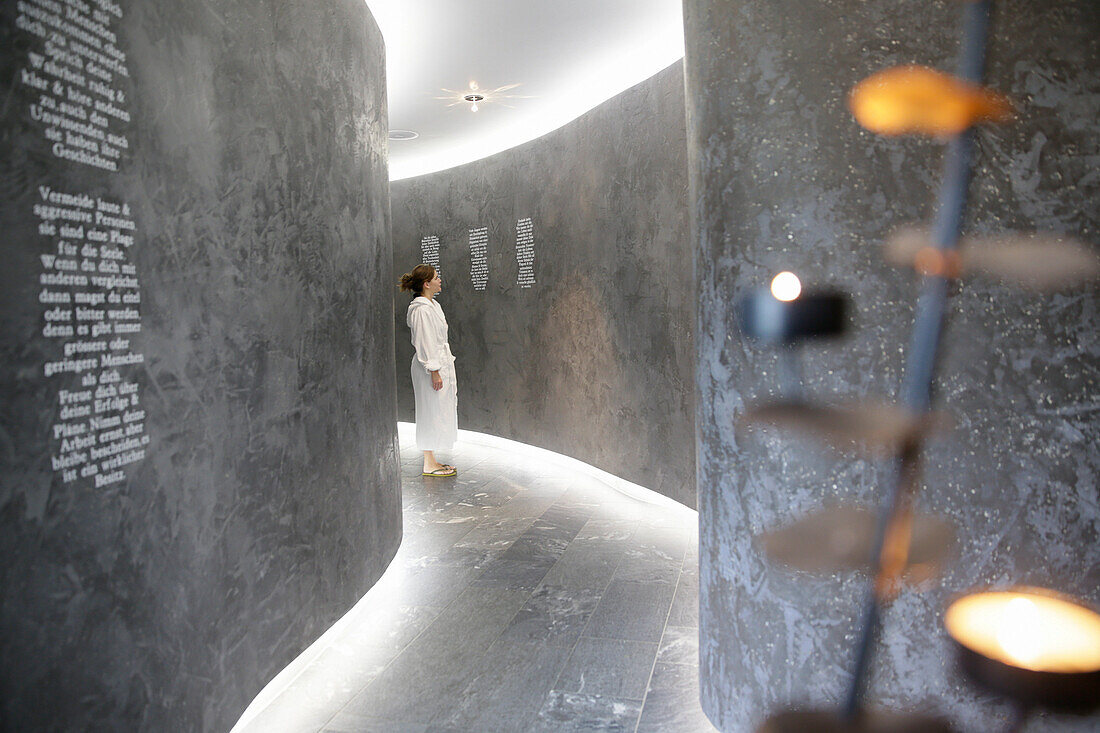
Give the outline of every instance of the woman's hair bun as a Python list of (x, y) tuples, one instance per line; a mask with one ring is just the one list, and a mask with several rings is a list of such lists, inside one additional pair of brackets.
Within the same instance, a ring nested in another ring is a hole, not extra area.
[(435, 278), (436, 272), (435, 268), (430, 265), (424, 264), (418, 264), (412, 271), (402, 275), (399, 284), (401, 290), (413, 292), (416, 295), (420, 295), (423, 290), (424, 285)]

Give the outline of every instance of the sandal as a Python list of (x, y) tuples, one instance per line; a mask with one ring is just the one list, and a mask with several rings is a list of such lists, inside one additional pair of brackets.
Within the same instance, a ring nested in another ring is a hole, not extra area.
[(441, 477), (451, 477), (457, 475), (457, 469), (452, 466), (444, 466), (429, 472), (422, 472), (422, 476)]

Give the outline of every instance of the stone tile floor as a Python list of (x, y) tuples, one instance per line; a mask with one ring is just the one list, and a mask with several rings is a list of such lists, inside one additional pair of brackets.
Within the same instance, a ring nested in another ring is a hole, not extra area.
[(329, 636), (323, 649), (267, 707), (239, 729), (251, 733), (307, 732), (344, 733), (428, 733), (516, 731), (714, 731), (698, 704), (697, 619), (698, 567), (696, 514), (677, 505), (647, 503), (619, 492), (600, 480), (555, 460), (464, 440), (447, 459), (459, 466), (459, 476), (449, 479), (420, 477), (420, 453), (409, 447), (401, 451), (405, 533), (400, 550), (383, 579)]

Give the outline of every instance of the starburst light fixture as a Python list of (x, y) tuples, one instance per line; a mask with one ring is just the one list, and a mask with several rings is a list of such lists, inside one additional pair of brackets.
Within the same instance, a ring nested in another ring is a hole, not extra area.
[[(503, 99), (531, 98), (527, 95), (504, 94), (506, 92), (519, 86), (518, 82), (491, 89), (481, 89), (476, 81), (470, 81), (468, 89), (460, 90), (442, 89), (449, 96), (440, 96), (435, 99), (449, 101), (448, 108), (462, 104), (469, 104), (471, 112), (479, 112), (479, 104), (498, 103)], [(506, 104), (502, 106), (512, 106)]]

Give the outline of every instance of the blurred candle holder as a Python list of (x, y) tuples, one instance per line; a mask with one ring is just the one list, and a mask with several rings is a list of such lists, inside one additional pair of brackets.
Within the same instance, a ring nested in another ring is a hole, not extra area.
[(1021, 710), (1020, 724), (1028, 709), (1039, 707), (1061, 712), (1086, 714), (1100, 707), (1100, 614), (1076, 599), (1041, 588), (1020, 587), (1001, 590), (976, 591), (958, 598), (947, 608), (943, 624), (956, 645), (958, 666), (975, 684), (1015, 702)]
[(840, 335), (846, 329), (847, 299), (842, 293), (830, 292), (804, 293), (799, 279), (793, 272), (785, 271), (777, 274), (772, 280), (769, 288), (756, 289), (739, 300), (738, 307), (742, 333), (749, 338), (778, 346), (780, 384), (786, 399), (798, 401), (802, 399), (802, 384), (801, 366), (795, 348), (798, 343), (807, 339)]
[(769, 288), (761, 288), (752, 292), (740, 301), (741, 327), (744, 334), (753, 339), (776, 344), (792, 344), (803, 339), (834, 336), (844, 333), (847, 320), (847, 299), (843, 294), (831, 291), (813, 292), (804, 292), (796, 275), (790, 272), (782, 272), (774, 277)]

